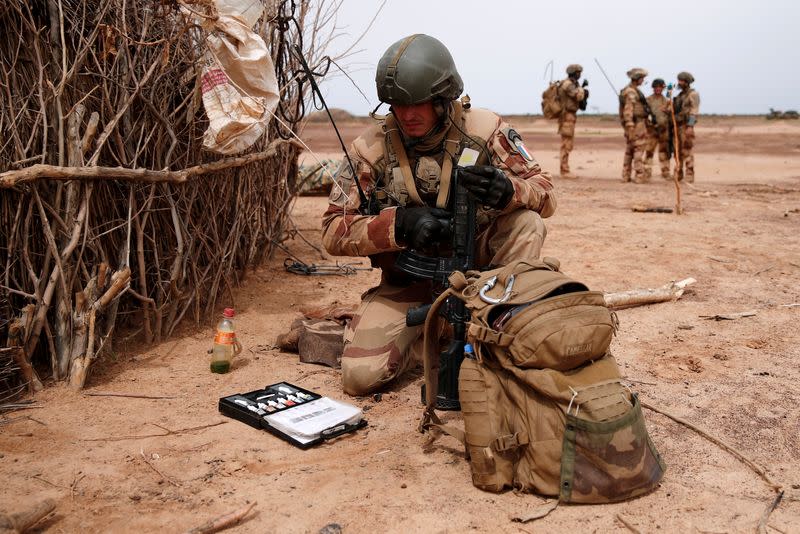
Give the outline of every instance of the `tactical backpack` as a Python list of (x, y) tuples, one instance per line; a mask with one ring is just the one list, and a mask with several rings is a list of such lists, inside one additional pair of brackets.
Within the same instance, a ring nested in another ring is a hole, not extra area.
[(541, 105), (543, 114), (546, 119), (559, 119), (563, 110), (563, 106), (560, 95), (560, 80), (551, 82), (547, 88), (542, 94), (542, 100)]
[[(542, 260), (524, 260), (488, 272), (454, 273), (450, 278), (451, 287), (435, 301), (425, 325), (425, 374), (427, 405), (420, 429), (436, 428), (460, 439), (465, 444), (475, 486), (495, 493), (509, 488), (558, 497), (561, 502), (598, 503), (618, 501), (646, 493), (656, 487), (666, 469), (648, 435), (637, 396), (622, 384), (617, 364), (608, 349), (618, 323), (604, 303), (603, 296), (559, 272), (557, 260)], [(463, 300), (472, 315), (468, 328), (468, 340), (474, 347), (474, 357), (463, 360), (459, 376), (459, 394), (465, 431), (441, 423), (435, 411), (439, 354), (436, 332), (439, 327), (437, 309), (450, 294)]]

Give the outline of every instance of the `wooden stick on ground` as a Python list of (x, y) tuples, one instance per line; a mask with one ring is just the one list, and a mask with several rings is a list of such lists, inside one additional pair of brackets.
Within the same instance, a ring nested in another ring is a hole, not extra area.
[(144, 453), (143, 449), (140, 449), (140, 453), (141, 457), (145, 464), (149, 467), (159, 475), (165, 480), (171, 484), (176, 487), (181, 487), (181, 484), (165, 474), (152, 464), (146, 457)]
[(25, 511), (12, 514), (0, 514), (0, 534), (20, 533), (21, 534), (55, 510), (56, 504), (53, 499), (45, 499), (37, 504), (31, 509)]
[(185, 534), (210, 534), (228, 528), (237, 524), (258, 504), (254, 501), (253, 503), (240, 509), (213, 519), (197, 527), (187, 530)]
[(774, 499), (768, 506), (763, 513), (761, 518), (757, 527), (757, 532), (760, 534), (767, 534), (767, 527), (770, 515), (775, 509), (783, 498), (784, 493), (783, 489), (777, 492), (777, 493)]
[(713, 436), (708, 432), (681, 418), (664, 410), (655, 407), (645, 402), (640, 402), (643, 407), (661, 414), (686, 427), (696, 432), (710, 441), (714, 443), (734, 456), (758, 474), (770, 487), (776, 494), (775, 498), (765, 510), (758, 524), (757, 531), (760, 534), (766, 534), (766, 528), (770, 515), (778, 505), (782, 499), (784, 491), (781, 485), (773, 482), (763, 469), (732, 446)]
[(620, 521), (628, 530), (635, 534), (640, 534), (640, 531), (629, 522), (620, 515), (622, 514), (616, 514), (616, 519)]
[(694, 431), (714, 443), (734, 456), (758, 474), (770, 487), (773, 491), (780, 492), (783, 486), (772, 481), (763, 468), (759, 466), (732, 446), (713, 436), (707, 431), (665, 410), (656, 407), (642, 400), (641, 405), (645, 408), (665, 416), (682, 425)]
[(167, 432), (142, 435), (122, 436), (113, 436), (98, 438), (85, 439), (82, 441), (117, 441), (139, 439), (143, 439), (153, 437), (161, 437), (171, 435), (175, 435), (209, 428), (228, 423), (225, 421), (221, 421), (215, 423), (193, 427), (176, 430), (171, 430), (154, 423), (152, 423)]
[(108, 397), (138, 398), (145, 399), (176, 399), (176, 396), (164, 396), (148, 395), (127, 393), (109, 392), (86, 392), (83, 394), (87, 396)]
[(671, 282), (655, 289), (636, 289), (620, 292), (604, 294), (606, 305), (610, 308), (619, 309), (649, 304), (676, 300), (681, 297), (686, 287), (696, 282), (695, 278), (687, 278), (677, 282)]

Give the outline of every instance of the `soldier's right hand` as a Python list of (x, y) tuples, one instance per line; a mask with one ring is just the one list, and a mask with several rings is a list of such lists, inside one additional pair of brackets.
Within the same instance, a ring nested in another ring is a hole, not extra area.
[(448, 222), (450, 214), (446, 210), (424, 206), (418, 207), (398, 207), (396, 211), (395, 232), (397, 240), (417, 249), (422, 249), (440, 242), (449, 237), (449, 226)]

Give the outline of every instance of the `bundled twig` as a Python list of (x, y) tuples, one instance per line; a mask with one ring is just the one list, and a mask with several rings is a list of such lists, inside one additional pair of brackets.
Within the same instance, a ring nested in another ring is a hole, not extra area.
[[(302, 44), (307, 21), (318, 35), (321, 25), (306, 1), (256, 0), (265, 9), (255, 28), (271, 49), (281, 92), (278, 118), (246, 155), (223, 159), (201, 150), (202, 134), (208, 123), (202, 106), (204, 41), (217, 17), (213, 2), (133, 2), (121, 0), (9, 0), (0, 9), (0, 145), (0, 350), (0, 399), (12, 396), (23, 387), (33, 390), (42, 386), (36, 369), (82, 388), (93, 360), (111, 347), (115, 331), (130, 326), (141, 329), (144, 342), (160, 341), (187, 317), (199, 322), (236, 283), (244, 271), (262, 261), (284, 234), (294, 192), (298, 146), (288, 140), (304, 115), (303, 88), (291, 47)], [(304, 46), (312, 58), (321, 54)]]

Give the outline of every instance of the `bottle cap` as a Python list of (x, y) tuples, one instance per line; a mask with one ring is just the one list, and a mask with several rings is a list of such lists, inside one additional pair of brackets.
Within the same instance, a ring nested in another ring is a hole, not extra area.
[(225, 308), (223, 312), (223, 316), (229, 318), (231, 318), (235, 316), (234, 308)]

